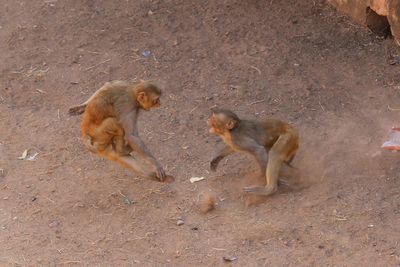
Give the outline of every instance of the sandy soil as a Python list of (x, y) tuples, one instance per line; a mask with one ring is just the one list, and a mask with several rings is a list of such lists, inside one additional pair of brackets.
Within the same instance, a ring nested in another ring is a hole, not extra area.
[[(389, 40), (380, 40), (338, 13), (323, 0), (287, 1), (227, 1), (137, 0), (111, 1), (89, 0), (10, 1), (0, 0), (0, 266), (228, 266), (223, 257), (238, 257), (231, 265), (243, 266), (400, 266), (400, 198), (399, 155), (379, 149), (392, 125), (399, 125), (400, 91), (400, 66), (387, 64), (389, 59), (399, 53)], [(81, 144), (79, 128), (80, 118), (67, 116), (68, 107), (86, 99), (105, 82), (114, 79), (133, 81), (152, 78), (165, 88), (162, 108), (143, 114), (140, 120), (141, 136), (171, 174), (176, 177), (175, 183), (167, 184), (139, 179), (117, 166), (88, 153)], [(289, 184), (272, 197), (260, 200), (242, 194), (242, 187), (255, 181), (258, 174), (254, 161), (247, 156), (233, 155), (223, 162), (217, 173), (209, 173), (208, 162), (221, 142), (208, 134), (205, 120), (214, 104), (235, 110), (243, 118), (275, 117), (289, 121), (299, 128), (301, 135), (301, 149), (293, 163), (299, 170), (287, 171)], [(216, 196), (216, 209), (206, 214), (201, 213), (197, 202), (202, 193)], [(34, 161), (17, 159), (28, 148), (28, 157), (38, 153)], [(191, 176), (204, 176), (206, 180), (193, 184), (188, 182)], [(143, 51), (151, 51), (151, 57), (143, 57)], [(177, 226), (177, 220), (184, 220), (184, 225)]]

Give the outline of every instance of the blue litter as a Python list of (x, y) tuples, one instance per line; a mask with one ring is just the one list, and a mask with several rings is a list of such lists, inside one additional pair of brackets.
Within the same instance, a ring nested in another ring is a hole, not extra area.
[(149, 57), (151, 55), (151, 51), (145, 51), (141, 54), (145, 57)]

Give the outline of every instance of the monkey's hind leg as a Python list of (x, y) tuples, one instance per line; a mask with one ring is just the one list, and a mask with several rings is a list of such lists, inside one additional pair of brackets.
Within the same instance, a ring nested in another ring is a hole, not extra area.
[(254, 194), (258, 195), (267, 196), (272, 194), (276, 192), (278, 188), (279, 172), (283, 163), (290, 146), (291, 135), (287, 133), (280, 136), (273, 146), (269, 152), (269, 156), (266, 173), (266, 186), (264, 187), (252, 186), (243, 188), (245, 192)]

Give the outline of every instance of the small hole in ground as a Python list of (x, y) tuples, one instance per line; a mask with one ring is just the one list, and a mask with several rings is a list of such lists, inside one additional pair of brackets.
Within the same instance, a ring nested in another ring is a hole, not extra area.
[(389, 37), (391, 36), (391, 32), (390, 25), (388, 21), (386, 16), (382, 16), (378, 14), (373, 10), (371, 8), (367, 7), (366, 13), (367, 13), (366, 19), (367, 25), (368, 28), (374, 33), (380, 37), (385, 38)]

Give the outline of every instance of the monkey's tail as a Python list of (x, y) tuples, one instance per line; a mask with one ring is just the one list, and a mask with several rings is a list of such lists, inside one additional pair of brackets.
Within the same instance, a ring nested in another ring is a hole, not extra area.
[(74, 116), (81, 115), (85, 110), (87, 105), (86, 104), (83, 104), (75, 106), (69, 108), (68, 113), (70, 116)]

